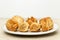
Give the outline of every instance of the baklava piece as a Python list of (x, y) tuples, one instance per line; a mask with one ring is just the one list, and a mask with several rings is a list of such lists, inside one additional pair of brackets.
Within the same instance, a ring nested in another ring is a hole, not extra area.
[(45, 17), (47, 18), (43, 18), (39, 20), (39, 24), (41, 24), (41, 27), (42, 31), (47, 31), (52, 29), (53, 27), (53, 22), (51, 18), (49, 17)]
[(10, 19), (9, 19), (6, 24), (7, 29), (11, 31), (17, 31), (18, 25), (19, 24), (17, 24)]
[(37, 23), (33, 23), (29, 26), (31, 27), (29, 28), (31, 32), (38, 32), (40, 29), (40, 25)]
[(30, 25), (34, 22), (37, 22), (37, 19), (33, 17), (31, 17), (27, 19), (28, 24)]
[(24, 32), (27, 32), (28, 30), (29, 24), (26, 22), (22, 23), (20, 26), (19, 24), (18, 31)]

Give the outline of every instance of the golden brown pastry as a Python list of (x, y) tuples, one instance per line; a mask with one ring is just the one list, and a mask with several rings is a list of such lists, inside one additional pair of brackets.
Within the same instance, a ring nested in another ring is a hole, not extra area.
[(8, 30), (12, 31), (16, 31), (20, 24), (21, 25), (24, 21), (24, 19), (20, 16), (13, 16), (12, 18), (7, 21), (6, 26)]
[(19, 24), (18, 31), (24, 32), (28, 31), (29, 24), (26, 22), (22, 23), (20, 26)]
[(17, 23), (23, 23), (24, 21), (24, 19), (20, 16), (14, 16), (12, 17), (12, 21), (13, 21)]
[(31, 32), (36, 32), (40, 30), (40, 25), (39, 24), (34, 22), (34, 23), (31, 24), (29, 29), (30, 29)]
[(52, 29), (53, 27), (53, 22), (51, 18), (49, 17), (43, 18), (39, 20), (39, 23), (38, 23), (36, 18), (32, 17), (28, 18), (25, 23), (24, 20), (21, 16), (14, 16), (6, 22), (6, 26), (8, 30), (13, 31), (15, 31), (25, 32), (29, 31), (34, 32), (38, 32), (39, 30), (42, 31), (47, 31)]
[(42, 31), (47, 31), (53, 28), (53, 22), (51, 18), (49, 17), (45, 17), (47, 18), (41, 18), (43, 19), (39, 20), (39, 22), (41, 25)]
[(11, 31), (17, 31), (18, 25), (19, 24), (17, 24), (10, 19), (9, 19), (6, 24), (7, 29)]
[(30, 26), (33, 22), (37, 22), (37, 19), (33, 17), (29, 18), (28, 17), (27, 21)]

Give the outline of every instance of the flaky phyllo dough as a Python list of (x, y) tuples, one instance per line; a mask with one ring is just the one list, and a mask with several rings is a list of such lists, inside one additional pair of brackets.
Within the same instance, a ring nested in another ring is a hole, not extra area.
[(37, 19), (32, 16), (33, 17), (28, 18), (26, 21), (26, 23), (27, 21), (30, 26), (33, 22), (37, 22)]
[(23, 17), (19, 16), (13, 16), (13, 17), (7, 20), (6, 25), (6, 26), (9, 31), (12, 31), (17, 32), (15, 31), (24, 32), (28, 32), (28, 31), (33, 32), (37, 32), (41, 31), (39, 32), (43, 31), (47, 31), (52, 29), (53, 27), (53, 22), (51, 18), (49, 17), (39, 19), (41, 20), (37, 20), (37, 18), (33, 17), (27, 18), (26, 22)]
[(38, 32), (40, 29), (40, 25), (37, 23), (32, 23), (30, 26), (30, 31), (33, 32)]
[(18, 27), (18, 24), (14, 22), (10, 19), (9, 19), (6, 24), (7, 29), (11, 31), (16, 31)]
[(19, 26), (18, 31), (25, 32), (29, 31), (28, 30), (29, 24), (26, 22), (25, 22), (20, 25)]
[(45, 17), (47, 18), (43, 18), (39, 20), (39, 24), (41, 24), (41, 28), (42, 30), (40, 31), (47, 31), (52, 29), (53, 27), (53, 22), (51, 18), (49, 17)]
[(14, 16), (6, 22), (6, 26), (8, 30), (13, 31), (17, 31), (17, 30), (20, 24), (21, 25), (24, 21), (24, 19), (22, 17), (18, 16)]

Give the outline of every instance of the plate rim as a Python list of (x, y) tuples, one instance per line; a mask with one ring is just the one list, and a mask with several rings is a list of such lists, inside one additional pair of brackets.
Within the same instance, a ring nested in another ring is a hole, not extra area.
[(17, 32), (9, 31), (6, 27), (6, 25), (3, 26), (5, 27), (2, 27), (3, 31), (10, 34), (21, 35), (41, 35), (48, 34), (54, 32), (58, 29), (58, 26), (55, 22), (53, 28), (53, 29), (50, 30), (45, 32)]

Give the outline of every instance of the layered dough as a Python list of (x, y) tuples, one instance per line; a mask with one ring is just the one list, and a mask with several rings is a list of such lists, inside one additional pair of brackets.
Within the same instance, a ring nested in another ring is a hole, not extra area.
[(20, 24), (24, 22), (24, 19), (20, 16), (14, 16), (12, 17), (12, 21), (14, 21), (16, 23)]
[(12, 31), (16, 31), (18, 29), (19, 25), (21, 25), (24, 21), (24, 19), (20, 16), (14, 16), (6, 22), (6, 26), (8, 30)]
[(41, 28), (42, 30), (40, 31), (47, 31), (53, 28), (53, 22), (51, 18), (49, 17), (45, 17), (47, 18), (43, 18), (39, 20), (39, 24), (41, 24)]
[(26, 22), (22, 23), (20, 26), (19, 24), (18, 31), (24, 32), (28, 31), (29, 24)]
[(51, 30), (53, 27), (53, 22), (51, 18), (49, 17), (43, 18), (39, 20), (39, 23), (38, 23), (36, 18), (32, 17), (28, 18), (25, 22), (24, 20), (25, 19), (20, 16), (13, 16), (12, 18), (8, 19), (7, 23), (6, 21), (6, 26), (9, 31), (18, 31), (23, 32), (27, 32), (28, 30), (32, 32), (45, 31)]
[(9, 19), (6, 24), (7, 29), (11, 31), (17, 31), (18, 25), (18, 24), (14, 22), (10, 19)]
[(37, 23), (32, 23), (30, 26), (30, 31), (33, 32), (38, 32), (40, 29), (40, 25)]
[(27, 19), (28, 24), (30, 25), (34, 22), (37, 22), (37, 19), (33, 17), (31, 17)]

